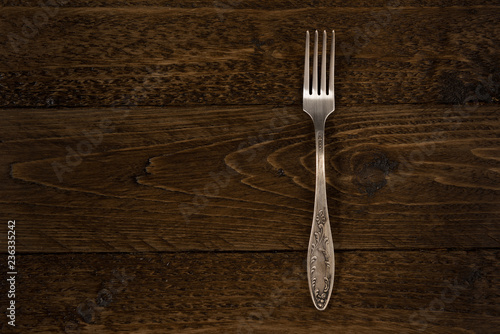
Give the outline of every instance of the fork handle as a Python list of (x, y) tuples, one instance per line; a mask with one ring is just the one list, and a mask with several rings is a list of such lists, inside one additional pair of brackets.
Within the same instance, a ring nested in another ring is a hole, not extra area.
[(308, 249), (307, 262), (307, 270), (310, 293), (315, 307), (319, 310), (324, 310), (328, 303), (331, 295), (334, 278), (334, 251), (328, 212), (325, 175), (324, 132), (324, 124), (316, 127), (315, 133), (316, 141), (316, 183), (315, 194), (314, 213)]

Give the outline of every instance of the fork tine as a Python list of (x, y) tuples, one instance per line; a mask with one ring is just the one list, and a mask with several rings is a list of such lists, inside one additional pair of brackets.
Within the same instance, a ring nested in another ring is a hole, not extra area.
[(304, 83), (303, 87), (304, 91), (304, 96), (307, 92), (308, 96), (310, 93), (310, 81), (309, 66), (310, 68), (309, 62), (309, 58), (310, 58), (309, 54), (310, 44), (310, 36), (309, 31), (306, 31), (306, 40), (305, 55), (304, 76)]
[(330, 77), (329, 78), (329, 95), (334, 95), (334, 78), (335, 58), (335, 32), (336, 31), (332, 30), (332, 36), (331, 53), (330, 58), (331, 56), (330, 63), (330, 69), (329, 73)]
[(316, 29), (315, 34), (314, 50), (313, 61), (313, 90), (313, 94), (318, 95), (318, 32)]
[(327, 76), (326, 69), (326, 64), (327, 44), (327, 34), (325, 29), (323, 32), (323, 42), (322, 53), (321, 74), (321, 82), (320, 87), (321, 91), (321, 95), (323, 95), (327, 93), (326, 82), (326, 74)]

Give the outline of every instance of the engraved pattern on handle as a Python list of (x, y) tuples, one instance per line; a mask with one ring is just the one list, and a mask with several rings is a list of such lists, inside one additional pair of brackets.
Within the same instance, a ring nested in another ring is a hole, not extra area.
[(307, 263), (307, 268), (309, 285), (311, 296), (315, 306), (319, 310), (325, 310), (331, 295), (334, 278), (334, 251), (327, 206), (326, 189), (324, 158), (324, 124), (316, 132), (316, 184), (314, 214), (308, 250)]

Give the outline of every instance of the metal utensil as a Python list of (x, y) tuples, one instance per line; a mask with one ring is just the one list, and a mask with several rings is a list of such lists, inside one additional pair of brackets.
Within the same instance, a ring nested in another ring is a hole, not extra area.
[(327, 205), (325, 174), (324, 139), (325, 122), (327, 118), (335, 109), (334, 86), (335, 31), (332, 31), (332, 37), (328, 86), (327, 82), (327, 32), (323, 30), (323, 41), (320, 79), (318, 76), (318, 32), (316, 29), (314, 39), (314, 45), (312, 79), (312, 86), (311, 88), (310, 64), (309, 59), (310, 39), (309, 30), (306, 35), (305, 62), (303, 96), (303, 109), (313, 120), (315, 129), (316, 149), (316, 181), (314, 211), (313, 220), (307, 256), (307, 270), (310, 293), (315, 306), (319, 310), (324, 310), (330, 300), (334, 278), (334, 251)]

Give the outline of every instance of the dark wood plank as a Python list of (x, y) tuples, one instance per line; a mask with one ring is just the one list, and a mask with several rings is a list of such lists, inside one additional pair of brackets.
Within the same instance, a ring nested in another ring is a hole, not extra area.
[[(314, 330), (344, 333), (495, 333), (500, 325), (500, 299), (498, 291), (500, 272), (498, 264), (500, 254), (498, 250), (477, 250), (468, 252), (462, 251), (409, 251), (364, 251), (342, 252), (336, 254), (337, 269), (335, 287), (329, 307), (322, 313), (315, 310), (310, 299), (305, 272), (305, 252), (265, 253), (188, 253), (24, 255), (19, 256), (18, 293), (16, 302), (18, 306), (18, 322), (15, 330), (5, 324), (5, 316), (0, 319), (1, 333), (163, 333), (168, 332), (201, 333), (309, 333)], [(3, 292), (6, 283), (3, 279), (0, 284)], [(0, 268), (3, 272), (5, 268), (2, 261)]]
[[(497, 56), (500, 52), (500, 9), (497, 1), (428, 1), (420, 4), (410, 1), (361, 1), (350, 4), (326, 1), (310, 3), (302, 1), (178, 1), (166, 3), (162, 1), (65, 1), (64, 8), (57, 7), (46, 13), (36, 2), (7, 1), (2, 10), (0, 29), (3, 33), (0, 48), (0, 106), (21, 107), (145, 105), (154, 106), (195, 104), (295, 104), (300, 102), (305, 29), (337, 29), (337, 45), (336, 93), (338, 105), (405, 103), (454, 103), (463, 100), (480, 85), (500, 81), (500, 65)], [(495, 85), (480, 95), (484, 102), (499, 101), (499, 88)]]
[[(314, 192), (314, 147), (312, 122), (299, 106), (276, 108), (270, 106), (191, 107), (112, 109), (10, 109), (0, 113), (1, 153), (1, 210), (7, 219), (18, 221), (18, 250), (22, 252), (104, 252), (207, 250), (306, 250), (311, 221)], [(499, 106), (471, 106), (456, 109), (440, 106), (401, 105), (339, 108), (327, 123), (326, 149), (329, 204), (335, 247), (339, 249), (390, 249), (499, 247), (500, 234), (499, 217), (500, 189)]]
[[(315, 2), (302, 2), (290, 0), (274, 0), (270, 1), (262, 0), (250, 0), (246, 1), (232, 0), (223, 0), (219, 1), (207, 0), (170, 0), (167, 2), (163, 0), (74, 0), (70, 1), (62, 0), (57, 0), (54, 4), (59, 4), (61, 8), (102, 7), (151, 7), (184, 8), (196, 9), (203, 8), (216, 8), (222, 10), (229, 11), (237, 9), (258, 9), (275, 10), (287, 8), (290, 9), (336, 7), (358, 8), (369, 7), (375, 8), (394, 7), (419, 7), (442, 8), (460, 6), (478, 6), (497, 5), (496, 0), (475, 0), (471, 1), (457, 0), (422, 0), (417, 3), (413, 0), (396, 0), (392, 1), (382, 0), (358, 0), (347, 2), (340, 0), (319, 0)], [(2, 6), (7, 7), (36, 7), (41, 5), (35, 0), (3, 0)]]

